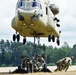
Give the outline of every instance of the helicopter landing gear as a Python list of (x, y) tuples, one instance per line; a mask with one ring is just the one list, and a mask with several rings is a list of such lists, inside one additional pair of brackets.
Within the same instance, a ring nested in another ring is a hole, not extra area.
[(23, 46), (26, 42), (26, 38), (24, 36), (23, 42)]
[(51, 35), (48, 35), (48, 42), (51, 42)]
[[(20, 36), (21, 35), (17, 34), (17, 31), (16, 34), (13, 34), (13, 40), (15, 43), (16, 39), (18, 43), (20, 40)], [(23, 41), (23, 46), (26, 42), (26, 38), (24, 36)]]
[(18, 34), (13, 34), (13, 41), (15, 42), (17, 38), (18, 43), (20, 40), (20, 35)]
[(55, 37), (56, 36), (52, 35), (52, 42), (55, 42)]
[[(52, 42), (55, 42), (55, 36), (53, 35), (48, 35), (48, 42), (51, 42), (52, 39)], [(58, 46), (60, 45), (60, 41), (58, 37), (56, 42)]]
[(17, 35), (13, 34), (13, 39), (14, 43), (16, 39), (16, 36)]
[(53, 35), (48, 35), (48, 42), (51, 42), (52, 39), (52, 42), (55, 42), (55, 36)]
[(57, 45), (59, 46), (60, 45), (60, 41), (58, 37), (57, 39)]

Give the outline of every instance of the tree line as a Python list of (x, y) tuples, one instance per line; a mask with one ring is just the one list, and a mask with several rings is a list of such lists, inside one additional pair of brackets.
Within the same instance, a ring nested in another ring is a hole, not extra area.
[(76, 63), (76, 44), (74, 44), (72, 48), (70, 47), (69, 46), (67, 42), (64, 42), (64, 45), (61, 47), (59, 48), (51, 46), (53, 45), (48, 46), (39, 44), (39, 46), (35, 48), (37, 49), (34, 50), (34, 43), (30, 42), (26, 42), (26, 43), (24, 46), (22, 43), (9, 41), (9, 40), (4, 41), (2, 38), (0, 41), (0, 66), (19, 66), (17, 65), (21, 64), (21, 56), (25, 55), (31, 58), (34, 54), (34, 52), (36, 50), (39, 55), (41, 55), (45, 54), (46, 56), (46, 63), (49, 65), (55, 65), (56, 62), (60, 59), (64, 57), (74, 56), (73, 64), (75, 65)]

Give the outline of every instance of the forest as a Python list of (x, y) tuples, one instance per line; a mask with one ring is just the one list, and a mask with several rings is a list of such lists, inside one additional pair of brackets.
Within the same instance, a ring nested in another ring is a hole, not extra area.
[[(34, 43), (30, 42), (26, 42), (26, 43), (24, 46), (22, 43), (18, 42), (13, 42), (8, 40), (4, 41), (2, 38), (0, 41), (0, 66), (2, 67), (4, 67), (8, 66), (6, 67), (11, 66), (19, 66), (17, 65), (21, 64), (21, 56), (25, 55), (29, 57), (32, 57), (34, 52)], [(72, 48), (70, 47), (69, 46), (67, 42), (64, 42), (63, 46), (59, 48), (55, 47), (51, 46), (53, 45), (48, 46), (39, 44), (39, 46), (35, 45), (36, 46), (37, 46), (35, 50), (36, 50), (39, 55), (45, 54), (46, 56), (46, 63), (49, 65), (55, 65), (56, 62), (60, 59), (64, 57), (74, 56), (73, 63), (74, 66), (76, 63), (76, 44), (74, 44)]]

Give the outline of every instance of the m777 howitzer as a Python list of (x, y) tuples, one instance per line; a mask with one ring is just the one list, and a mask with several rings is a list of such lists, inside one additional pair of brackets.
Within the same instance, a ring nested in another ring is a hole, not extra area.
[(40, 70), (40, 68), (44, 62), (44, 59), (42, 57), (38, 56), (37, 58), (33, 57), (31, 60), (29, 57), (26, 57), (22, 58), (22, 63), (21, 64), (22, 66), (21, 67), (25, 69), (25, 67), (27, 71), (30, 72), (39, 72)]
[[(26, 57), (22, 57), (22, 61), (21, 66), (18, 66), (18, 69), (17, 69), (11, 73), (26, 73), (39, 72), (52, 72), (47, 68), (44, 58), (42, 56), (38, 56), (37, 59), (35, 58), (30, 59), (29, 57), (25, 56)], [(42, 68), (41, 69), (41, 67), (42, 67)]]

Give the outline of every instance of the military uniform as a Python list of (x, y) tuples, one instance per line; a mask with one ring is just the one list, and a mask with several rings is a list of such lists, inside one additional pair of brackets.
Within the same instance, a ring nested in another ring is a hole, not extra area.
[(58, 68), (54, 70), (57, 71), (59, 71), (57, 70), (62, 71), (62, 69), (63, 69), (65, 65), (64, 66), (65, 60), (65, 58), (64, 58), (60, 59), (60, 60), (56, 62), (57, 67)]
[(67, 71), (70, 65), (71, 67), (72, 63), (72, 59), (74, 58), (72, 55), (71, 57), (67, 57), (63, 58), (56, 62), (57, 67), (58, 68), (54, 70), (57, 71), (59, 70), (60, 71), (64, 70)]
[(75, 57), (72, 56), (70, 57), (65, 57), (65, 71), (67, 71), (70, 65), (71, 67), (72, 64), (72, 59)]

